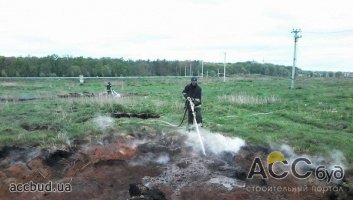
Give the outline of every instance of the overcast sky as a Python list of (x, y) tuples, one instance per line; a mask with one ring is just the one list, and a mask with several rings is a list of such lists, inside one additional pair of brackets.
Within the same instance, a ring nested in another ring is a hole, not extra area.
[(349, 0), (246, 0), (242, 1), (232, 0), (29, 0), (0, 0), (0, 55), (7, 56), (45, 56), (50, 54), (91, 57), (97, 58), (105, 57), (132, 59), (200, 60), (223, 63), (225, 51), (227, 62), (253, 61), (286, 65), (291, 66), (293, 61), (294, 40), (291, 31), (295, 28), (300, 28), (302, 37), (298, 41), (297, 50), (297, 66), (305, 70), (353, 71), (353, 13), (351, 4)]

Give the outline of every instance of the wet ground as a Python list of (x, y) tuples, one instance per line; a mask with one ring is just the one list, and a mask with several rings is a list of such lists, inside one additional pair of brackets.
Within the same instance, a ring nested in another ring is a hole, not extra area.
[[(329, 184), (323, 181), (318, 181), (313, 177), (303, 180), (296, 179), (291, 176), (278, 180), (272, 178), (264, 179), (257, 177), (250, 179), (246, 178), (255, 156), (265, 160), (267, 155), (273, 150), (269, 147), (242, 143), (237, 141), (231, 148), (223, 148), (222, 143), (206, 143), (206, 156), (203, 156), (192, 136), (182, 131), (177, 131), (169, 133), (161, 133), (152, 129), (145, 128), (138, 133), (117, 133), (113, 135), (101, 137), (91, 137), (74, 141), (74, 145), (67, 149), (51, 151), (38, 149), (37, 147), (4, 147), (0, 152), (0, 199), (144, 199), (274, 199), (353, 199), (353, 191), (351, 186), (353, 181), (352, 170), (346, 170), (344, 181)], [(52, 182), (54, 186), (62, 184), (68, 190), (60, 192), (45, 191), (41, 192), (10, 192), (11, 187), (30, 182), (37, 183), (47, 183)], [(287, 188), (302, 188), (307, 187), (306, 191), (288, 191)], [(324, 188), (331, 187), (330, 191), (313, 190), (313, 188)], [(231, 139), (225, 137), (221, 139), (227, 141)], [(332, 187), (336, 187), (337, 191), (333, 191)], [(240, 146), (234, 148), (235, 144)]]

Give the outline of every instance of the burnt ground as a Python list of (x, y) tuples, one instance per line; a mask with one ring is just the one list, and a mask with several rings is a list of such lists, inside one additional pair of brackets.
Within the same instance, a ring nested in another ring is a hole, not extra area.
[[(312, 177), (304, 180), (299, 180), (289, 176), (281, 180), (256, 178), (252, 179), (246, 179), (254, 157), (260, 157), (263, 161), (272, 150), (268, 147), (249, 144), (242, 147), (237, 153), (226, 151), (216, 154), (206, 150), (206, 157), (193, 149), (193, 144), (187, 142), (188, 138), (186, 134), (175, 132), (164, 134), (152, 130), (149, 134), (133, 133), (121, 133), (99, 138), (93, 137), (74, 141), (74, 145), (65, 150), (50, 151), (31, 147), (4, 147), (0, 152), (0, 199), (142, 199), (225, 199), (353, 199), (352, 185), (353, 181), (353, 170), (346, 170), (344, 181), (337, 184), (321, 182)], [(14, 183), (18, 184), (31, 183), (46, 183), (50, 181), (54, 184), (62, 183), (70, 186), (72, 192), (10, 192), (10, 185)], [(276, 187), (289, 188), (301, 187), (307, 186), (307, 191), (264, 191), (264, 188)], [(339, 187), (340, 191), (320, 191), (311, 189), (318, 186), (329, 187)]]

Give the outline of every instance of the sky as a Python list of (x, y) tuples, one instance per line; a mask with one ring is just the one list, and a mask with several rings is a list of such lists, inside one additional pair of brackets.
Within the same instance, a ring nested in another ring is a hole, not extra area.
[(349, 0), (249, 0), (243, 1), (229, 0), (61, 0), (0, 0), (0, 56), (44, 56), (55, 54), (62, 56), (78, 56), (98, 58), (103, 57), (152, 60), (160, 59), (173, 60), (202, 60), (206, 62), (235, 62), (252, 61), (292, 66), (294, 53), (294, 38), (293, 29), (300, 29), (299, 38), (297, 44), (297, 57), (296, 66), (304, 70), (329, 71), (348, 71), (353, 72), (353, 13), (351, 4)]

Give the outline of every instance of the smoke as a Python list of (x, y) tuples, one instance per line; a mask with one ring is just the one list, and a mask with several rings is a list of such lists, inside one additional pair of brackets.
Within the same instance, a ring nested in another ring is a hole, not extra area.
[[(229, 137), (222, 135), (218, 133), (212, 133), (208, 130), (201, 128), (200, 127), (200, 132), (206, 151), (206, 153), (210, 152), (217, 155), (223, 152), (230, 152), (235, 154), (239, 151), (241, 147), (245, 145), (245, 141), (237, 137)], [(186, 132), (187, 136), (187, 143), (194, 148), (195, 151), (201, 151), (201, 145), (196, 132), (194, 131), (189, 131), (191, 132)]]
[(165, 152), (160, 153), (156, 154), (151, 152), (149, 152), (142, 155), (140, 155), (129, 161), (129, 165), (132, 166), (142, 166), (151, 164), (155, 164), (166, 165), (170, 160), (169, 154)]
[(331, 150), (326, 156), (312, 155), (304, 155), (306, 154), (299, 155), (294, 152), (293, 148), (286, 144), (283, 144), (278, 148), (272, 146), (272, 149), (277, 149), (284, 154), (287, 159), (291, 161), (297, 158), (301, 157), (305, 157), (309, 159), (315, 166), (322, 165), (330, 166), (330, 168), (332, 168), (336, 165), (340, 165), (340, 166), (344, 167), (344, 163), (346, 163), (346, 159), (341, 151), (337, 150)]
[(114, 119), (110, 117), (106, 116), (99, 116), (93, 119), (94, 123), (98, 129), (103, 130), (107, 129), (107, 128), (111, 127), (114, 121)]
[[(345, 170), (345, 165), (347, 161), (345, 157), (341, 151), (337, 150), (332, 150), (328, 153), (324, 152), (327, 154), (325, 155), (314, 155), (296, 154), (293, 149), (293, 148), (288, 145), (284, 144), (279, 147), (280, 148), (272, 147), (273, 150), (278, 150), (283, 153), (287, 161), (291, 164), (293, 163), (295, 159), (302, 157), (309, 159), (312, 164), (308, 165), (308, 164), (302, 162), (298, 164), (298, 169), (305, 173), (308, 170), (314, 170), (318, 168), (319, 166), (324, 167), (325, 170), (329, 171), (325, 173), (331, 173), (336, 170), (337, 170), (337, 166), (343, 168), (341, 169)], [(331, 181), (337, 183), (341, 182), (341, 180), (338, 180), (334, 178), (336, 177), (332, 177)]]
[(157, 162), (159, 164), (167, 164), (168, 163), (170, 159), (168, 155), (169, 154), (163, 153), (165, 154), (162, 154), (154, 160), (156, 161), (154, 162)]
[(344, 164), (348, 162), (347, 161), (345, 157), (341, 151), (337, 150), (332, 150), (330, 153), (330, 157), (334, 165), (339, 165), (343, 167), (344, 167)]
[[(282, 144), (279, 148), (280, 152), (284, 153), (286, 158), (288, 159), (288, 157), (291, 161), (294, 157), (294, 159), (298, 157), (298, 155), (294, 152), (293, 148), (286, 144)], [(277, 147), (272, 147), (272, 149), (273, 149)]]
[(223, 176), (219, 176), (212, 178), (207, 182), (215, 184), (222, 185), (229, 191), (233, 189), (235, 187), (245, 187), (245, 184), (240, 184), (238, 180), (236, 179)]

